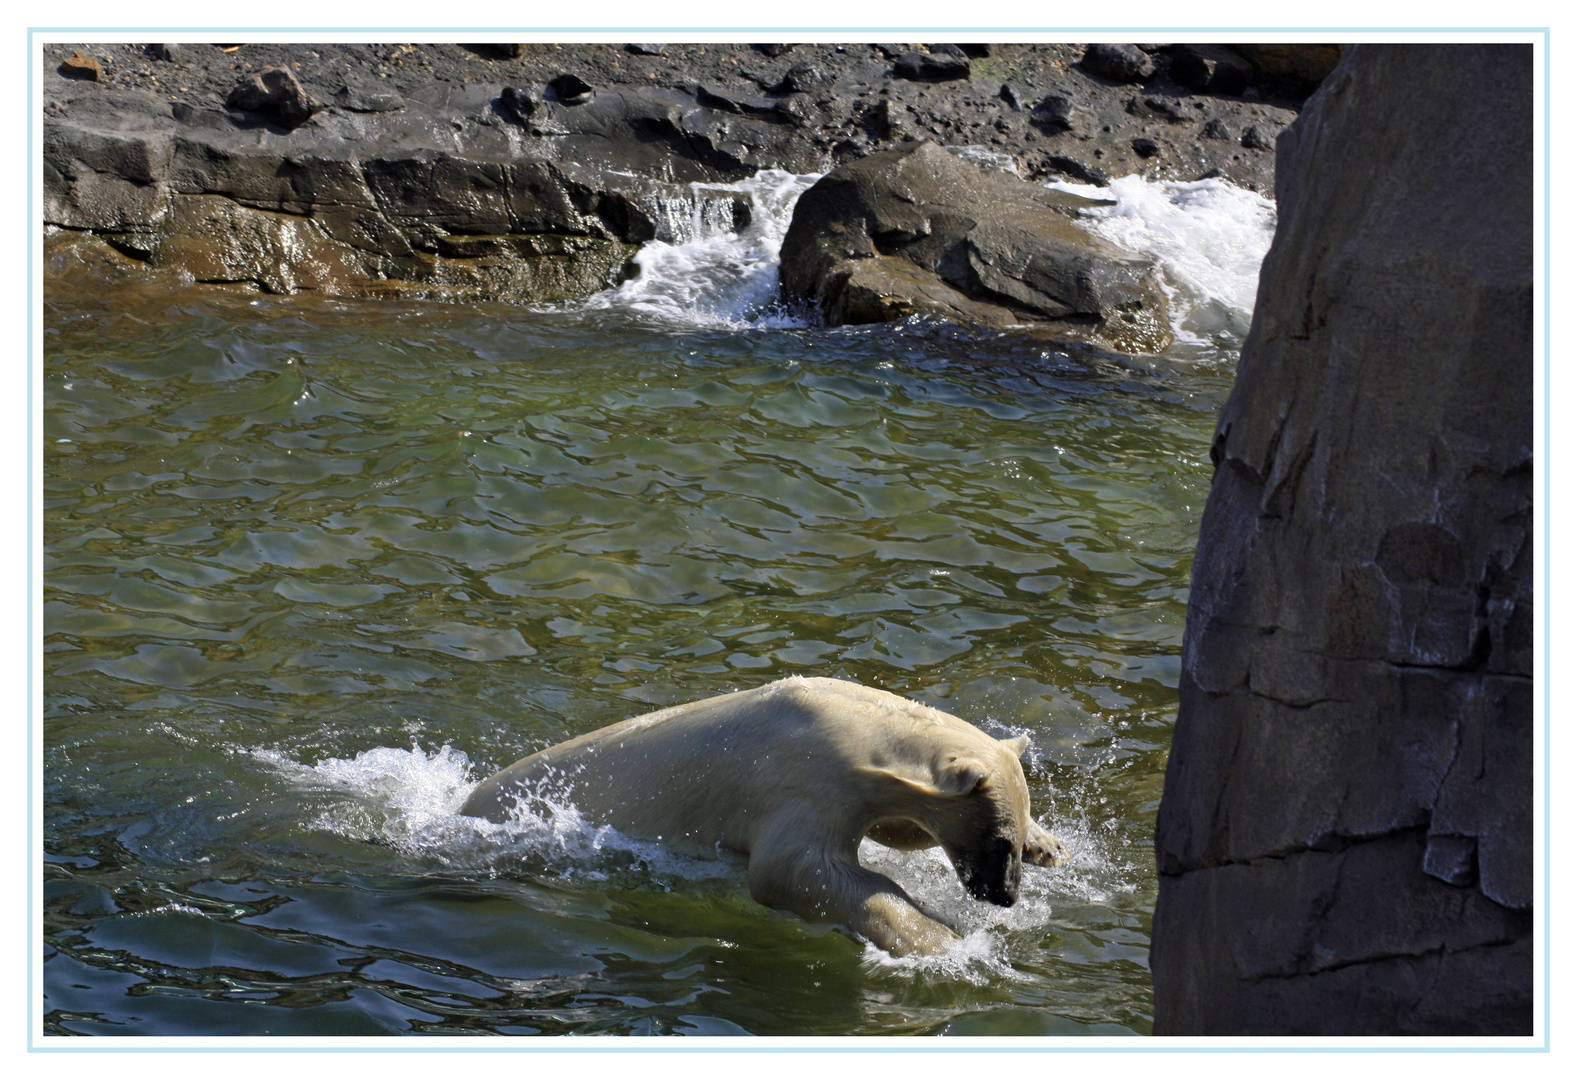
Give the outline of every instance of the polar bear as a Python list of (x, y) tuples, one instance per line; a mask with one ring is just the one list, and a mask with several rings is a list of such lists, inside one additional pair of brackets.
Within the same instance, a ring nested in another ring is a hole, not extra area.
[(894, 955), (942, 952), (958, 935), (922, 912), (895, 881), (860, 864), (855, 853), (862, 837), (905, 851), (941, 845), (970, 895), (1006, 907), (1017, 901), (1023, 861), (1043, 866), (1061, 865), (1064, 847), (1031, 819), (1028, 791), (1019, 758), (1028, 738), (998, 740), (952, 715), (881, 690), (835, 679), (791, 677), (765, 686), (664, 709), (597, 730), (526, 757), (477, 785), (460, 812), (504, 822), (524, 794), (546, 790), (566, 794), (588, 820), (682, 850), (730, 850), (747, 856), (749, 890), (758, 902), (811, 920), (840, 924)]

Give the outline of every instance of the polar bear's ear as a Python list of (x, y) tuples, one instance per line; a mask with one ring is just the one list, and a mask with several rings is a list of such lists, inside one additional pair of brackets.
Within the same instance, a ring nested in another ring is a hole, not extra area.
[(970, 794), (985, 781), (989, 773), (987, 768), (980, 762), (971, 758), (954, 758), (937, 769), (935, 776), (935, 787), (941, 794), (959, 796)]
[(876, 766), (864, 766), (860, 771), (869, 775), (897, 782), (915, 792), (928, 796), (956, 797), (970, 794), (989, 777), (989, 769), (979, 761), (971, 758), (953, 757), (933, 769), (929, 779), (904, 774), (892, 768)]
[(1028, 747), (1030, 742), (1029, 735), (1021, 735), (1010, 739), (999, 740), (1006, 749), (1012, 754), (1015, 759), (1020, 758)]

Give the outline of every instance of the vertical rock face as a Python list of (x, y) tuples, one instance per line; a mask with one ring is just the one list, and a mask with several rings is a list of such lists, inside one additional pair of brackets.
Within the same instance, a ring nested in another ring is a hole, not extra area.
[(1160, 883), (1151, 954), (1158, 1034), (1528, 1034), (1532, 1032), (1533, 442), (1533, 83), (1531, 47), (1492, 45), (1356, 46), (1277, 144), (1278, 233), (1264, 264), (1254, 322), (1211, 452), (1217, 469), (1199, 540), (1183, 655), (1180, 710), (1155, 837)]

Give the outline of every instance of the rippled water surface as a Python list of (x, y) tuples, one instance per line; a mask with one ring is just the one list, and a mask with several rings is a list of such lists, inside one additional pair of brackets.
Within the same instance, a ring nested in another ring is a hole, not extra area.
[[(1063, 351), (1039, 337), (938, 330), (673, 329), (618, 309), (534, 313), (517, 308), (372, 304), (110, 288), (46, 298), (45, 659), (46, 1031), (85, 1034), (1147, 1034), (1152, 1004), (1145, 956), (1153, 894), (1150, 837), (1171, 723), (1191, 549), (1209, 475), (1207, 443), (1230, 377), (1230, 355), (1136, 362)], [(681, 859), (590, 827), (569, 814), (503, 829), (454, 814), (471, 784), (527, 752), (651, 708), (760, 684), (793, 673), (852, 678), (942, 707), (999, 736), (1026, 732), (1034, 813), (1074, 849), (1067, 868), (1027, 868), (1023, 899), (1011, 910), (968, 901), (940, 855), (862, 852), (968, 936), (949, 956), (904, 962), (750, 900), (738, 861)]]

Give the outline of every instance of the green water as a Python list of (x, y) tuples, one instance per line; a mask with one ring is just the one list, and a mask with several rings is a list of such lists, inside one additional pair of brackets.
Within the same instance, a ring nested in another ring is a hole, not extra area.
[[(1230, 380), (1230, 355), (1144, 363), (1062, 352), (1039, 338), (918, 328), (832, 331), (663, 329), (616, 312), (534, 313), (517, 308), (352, 303), (111, 288), (45, 297), (44, 1028), (71, 1034), (1148, 1034), (1152, 1009), (1146, 955), (1154, 891), (1150, 837), (1171, 725), (1191, 551), (1209, 477), (1208, 440)], [(1023, 899), (1011, 910), (969, 901), (939, 856), (865, 852), (968, 936), (956, 955), (898, 963), (838, 931), (764, 909), (749, 899), (737, 861), (685, 860), (570, 826), (499, 840), (451, 814), (468, 785), (529, 751), (651, 708), (760, 684), (793, 673), (852, 678), (942, 707), (997, 735), (1030, 734), (1027, 770), (1036, 816), (1074, 849), (1065, 869), (1027, 868)]]

